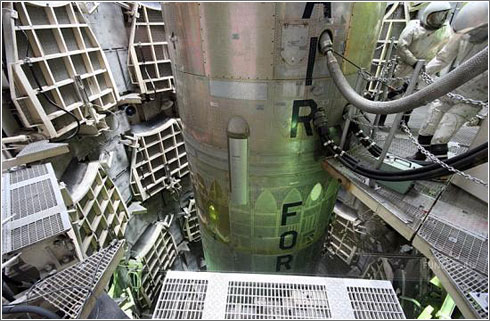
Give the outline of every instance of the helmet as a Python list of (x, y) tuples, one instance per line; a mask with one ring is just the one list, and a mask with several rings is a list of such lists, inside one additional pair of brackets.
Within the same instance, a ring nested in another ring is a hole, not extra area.
[(430, 29), (438, 29), (443, 26), (447, 19), (449, 11), (451, 10), (451, 6), (449, 2), (441, 1), (436, 1), (430, 3), (424, 10), (422, 14), (421, 20), (424, 26)]
[(488, 1), (479, 1), (477, 2), (470, 2), (463, 7), (458, 13), (455, 18), (453, 22), (453, 29), (458, 33), (469, 33), (476, 29), (483, 29), (488, 28)]

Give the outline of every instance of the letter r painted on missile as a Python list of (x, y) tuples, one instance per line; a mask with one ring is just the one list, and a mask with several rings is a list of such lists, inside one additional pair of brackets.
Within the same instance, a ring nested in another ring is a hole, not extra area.
[(290, 216), (295, 216), (296, 214), (296, 212), (289, 212), (289, 208), (302, 205), (302, 203), (300, 200), (299, 202), (289, 203), (284, 204), (282, 209), (281, 226), (287, 224), (287, 218)]
[[(307, 136), (312, 136), (313, 134), (311, 123), (314, 114), (317, 110), (317, 105), (315, 101), (311, 99), (306, 100), (295, 100), (293, 103), (291, 124), (290, 137), (293, 138), (297, 136), (297, 128), (299, 123), (303, 123)], [(310, 110), (309, 114), (305, 116), (300, 116), (300, 112), (301, 108), (309, 108)]]
[(293, 259), (293, 256), (289, 254), (288, 255), (284, 255), (280, 256), (277, 257), (276, 266), (276, 272), (280, 272), (281, 270), (281, 266), (285, 266), (286, 271), (291, 269), (291, 265), (290, 264)]

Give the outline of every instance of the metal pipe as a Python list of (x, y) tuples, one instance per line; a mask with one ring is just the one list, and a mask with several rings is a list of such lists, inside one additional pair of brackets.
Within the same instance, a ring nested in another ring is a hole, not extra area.
[[(401, 120), (405, 112), (399, 112), (395, 117), (394, 123), (390, 130), (389, 134), (384, 143), (382, 151), (376, 162), (375, 167), (377, 169), (379, 169), (383, 163), (385, 157), (390, 147), (398, 127), (397, 126)], [(410, 82), (406, 91), (405, 96), (412, 94), (415, 89), (417, 82), (418, 77), (421, 70), (425, 62), (424, 60), (418, 60), (411, 78)]]
[(5, 144), (15, 143), (22, 142), (28, 142), (29, 140), (29, 136), (25, 135), (16, 135), (18, 136), (2, 137), (2, 143)]
[[(343, 148), (345, 143), (346, 139), (349, 129), (352, 117), (353, 117), (356, 110), (355, 106), (350, 106), (347, 119), (345, 121), (344, 128), (342, 134), (340, 143), (340, 147)], [(363, 67), (358, 73), (358, 77), (356, 81), (355, 89), (358, 93), (361, 91), (363, 83), (363, 79), (362, 74), (365, 70)]]

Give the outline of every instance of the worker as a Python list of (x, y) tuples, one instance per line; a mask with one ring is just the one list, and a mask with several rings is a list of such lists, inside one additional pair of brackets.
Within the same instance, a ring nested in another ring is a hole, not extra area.
[[(422, 59), (428, 61), (435, 57), (437, 53), (447, 42), (453, 33), (451, 28), (447, 21), (451, 7), (448, 2), (440, 1), (432, 2), (423, 10), (420, 20), (411, 20), (403, 30), (399, 38), (398, 43), (397, 56), (398, 54), (397, 65), (393, 75), (396, 77), (405, 77), (410, 76), (413, 72), (417, 61)], [(387, 97), (391, 99), (405, 91), (408, 86), (407, 82), (397, 81), (391, 85), (396, 88), (401, 87), (400, 89), (391, 91)], [(402, 120), (408, 125), (411, 110), (403, 116)], [(379, 125), (383, 126), (385, 122), (387, 115), (381, 115)]]
[[(446, 67), (455, 68), (463, 63), (488, 46), (488, 2), (470, 2), (463, 7), (454, 19), (453, 26), (455, 33), (443, 49), (426, 65), (426, 72), (432, 75)], [(444, 96), (430, 104), (429, 114), (419, 132), (418, 142), (440, 159), (447, 159), (448, 142), (458, 131), (463, 124), (478, 114), (483, 106), (465, 103)], [(488, 103), (488, 71), (485, 72), (459, 87), (453, 93)], [(424, 160), (426, 156), (419, 151), (411, 158), (415, 160)]]

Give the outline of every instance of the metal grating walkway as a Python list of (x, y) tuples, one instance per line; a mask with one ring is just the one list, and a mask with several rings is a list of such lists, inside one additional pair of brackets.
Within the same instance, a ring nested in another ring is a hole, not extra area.
[(440, 269), (435, 269), (443, 272), (449, 279), (452, 284), (462, 297), (466, 299), (465, 303), (471, 311), (474, 318), (488, 319), (488, 301), (486, 301), (486, 306), (482, 306), (473, 298), (480, 295), (488, 295), (488, 277), (474, 270), (470, 269), (465, 265), (458, 262), (436, 250), (432, 250), (433, 256)]
[(95, 297), (101, 292), (109, 279), (122, 256), (124, 248), (123, 246), (125, 241), (121, 240), (94, 254), (85, 260), (54, 275), (42, 281), (33, 287), (28, 293), (28, 299), (33, 298), (41, 298), (54, 307), (63, 314), (63, 318), (73, 319), (78, 318), (86, 318), (90, 312), (95, 301)]
[(401, 319), (405, 317), (390, 282), (358, 279), (328, 278), (282, 275), (222, 273), (169, 271), (165, 280), (152, 319), (295, 319)]
[(453, 258), (461, 262), (466, 266), (486, 274), (488, 273), (488, 239), (482, 239), (468, 233), (448, 222), (429, 216), (418, 232), (419, 236), (429, 243), (431, 247), (449, 255)]

